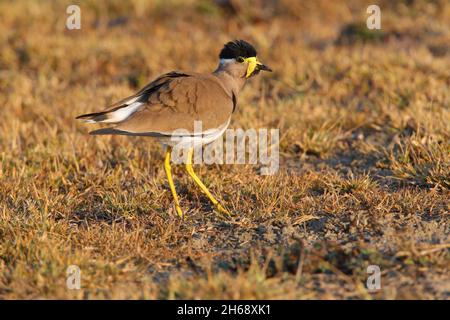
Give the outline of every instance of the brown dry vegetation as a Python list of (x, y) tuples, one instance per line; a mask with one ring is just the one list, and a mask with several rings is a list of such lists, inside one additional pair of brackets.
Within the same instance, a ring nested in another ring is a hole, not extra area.
[[(72, 1), (1, 1), (0, 11), (0, 298), (161, 298), (309, 299), (318, 298), (448, 299), (450, 290), (449, 266), (450, 110), (450, 4), (446, 1), (382, 1), (382, 31), (370, 32), (365, 29), (366, 8), (373, 1), (216, 1), (136, 1), (81, 1), (82, 30), (65, 30), (66, 8)], [(87, 127), (74, 121), (75, 115), (96, 110), (131, 93), (159, 74), (175, 69), (209, 72), (215, 68), (222, 43), (234, 38), (245, 38), (259, 48), (259, 57), (276, 71), (252, 79), (241, 95), (231, 128), (280, 128), (281, 167), (277, 175), (261, 176), (256, 165), (197, 166), (197, 173), (237, 216), (227, 221), (214, 214), (206, 198), (193, 185), (182, 168), (175, 168), (175, 180), (187, 218), (184, 222), (176, 217), (162, 166), (161, 146), (157, 142), (142, 138), (89, 136)], [(382, 289), (372, 294), (365, 287), (367, 265), (380, 265), (382, 273)], [(76, 291), (66, 289), (66, 267), (73, 264), (81, 267), (83, 289)]]

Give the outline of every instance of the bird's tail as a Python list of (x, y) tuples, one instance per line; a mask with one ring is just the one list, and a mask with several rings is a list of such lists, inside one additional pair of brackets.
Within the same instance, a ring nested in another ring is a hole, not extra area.
[(83, 121), (87, 123), (117, 123), (123, 121), (139, 109), (144, 103), (136, 101), (135, 102), (127, 103), (117, 106), (101, 112), (92, 113), (81, 115), (75, 118)]
[(85, 114), (81, 115), (76, 117), (76, 119), (81, 120), (84, 122), (88, 123), (92, 123), (103, 122), (103, 121), (108, 119), (108, 111), (102, 111), (104, 112), (100, 112)]

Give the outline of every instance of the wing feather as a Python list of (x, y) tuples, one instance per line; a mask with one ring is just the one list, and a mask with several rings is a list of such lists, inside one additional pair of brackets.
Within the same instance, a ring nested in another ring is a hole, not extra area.
[(219, 127), (228, 121), (233, 109), (233, 98), (225, 90), (219, 79), (213, 75), (190, 74), (177, 72), (170, 72), (154, 80), (134, 95), (120, 101), (101, 112), (82, 115), (76, 118), (89, 122), (114, 123), (114, 127), (93, 131), (92, 134), (118, 134), (149, 135), (154, 136), (160, 134), (166, 135), (178, 129), (183, 129), (189, 132), (194, 132), (194, 121), (202, 120), (202, 130), (206, 130)]

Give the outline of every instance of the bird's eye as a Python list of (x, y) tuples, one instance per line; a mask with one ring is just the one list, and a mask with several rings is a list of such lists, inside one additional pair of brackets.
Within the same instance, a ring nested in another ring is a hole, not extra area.
[(240, 63), (244, 62), (244, 58), (243, 57), (239, 57), (235, 60), (238, 60), (236, 61)]

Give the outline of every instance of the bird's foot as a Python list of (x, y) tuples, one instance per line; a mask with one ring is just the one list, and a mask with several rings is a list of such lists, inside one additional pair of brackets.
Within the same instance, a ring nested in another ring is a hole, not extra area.
[(179, 205), (175, 205), (175, 209), (177, 213), (178, 216), (182, 219), (184, 219), (184, 214), (180, 206)]
[(220, 213), (225, 215), (229, 217), (231, 217), (234, 215), (231, 212), (226, 209), (219, 203), (218, 203), (216, 204), (215, 205), (215, 209)]

